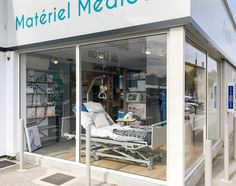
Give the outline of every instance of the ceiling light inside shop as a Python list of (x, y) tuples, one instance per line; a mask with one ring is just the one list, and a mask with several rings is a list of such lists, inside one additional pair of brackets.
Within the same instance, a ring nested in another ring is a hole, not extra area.
[(146, 49), (145, 52), (146, 55), (150, 55), (151, 53), (150, 49)]
[(100, 59), (104, 59), (104, 54), (98, 54), (98, 58)]
[(59, 63), (57, 59), (55, 57), (52, 61), (53, 64), (57, 65)]

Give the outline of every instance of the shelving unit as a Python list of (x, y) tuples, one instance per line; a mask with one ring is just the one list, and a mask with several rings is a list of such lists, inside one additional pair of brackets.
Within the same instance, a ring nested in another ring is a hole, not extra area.
[(54, 142), (58, 142), (60, 138), (60, 123), (59, 119), (62, 115), (63, 86), (63, 81), (60, 77), (58, 72), (53, 71), (49, 71), (35, 70), (27, 69), (27, 123), (36, 122), (37, 124), (40, 136), (40, 140), (43, 146), (49, 143)]

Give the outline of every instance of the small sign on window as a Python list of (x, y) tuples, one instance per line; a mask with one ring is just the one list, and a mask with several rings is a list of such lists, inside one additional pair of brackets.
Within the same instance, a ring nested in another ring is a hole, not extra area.
[(229, 83), (227, 87), (227, 106), (228, 112), (234, 112), (235, 104), (234, 106), (235, 98), (235, 87), (234, 83)]

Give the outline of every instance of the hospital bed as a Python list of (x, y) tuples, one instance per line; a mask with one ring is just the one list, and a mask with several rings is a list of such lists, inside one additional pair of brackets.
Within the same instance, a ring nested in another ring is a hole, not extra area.
[[(149, 126), (121, 126), (117, 124), (113, 123), (108, 126), (102, 127), (91, 126), (91, 144), (92, 154), (95, 160), (99, 160), (101, 158), (111, 158), (130, 161), (147, 165), (148, 170), (152, 170), (154, 165), (154, 160), (156, 159), (160, 161), (163, 157), (162, 153), (157, 153), (155, 150), (162, 145), (166, 144), (166, 122), (162, 122)], [(74, 117), (66, 117), (62, 119), (62, 133), (64, 137), (70, 139), (75, 137), (75, 131), (69, 130), (76, 127), (68, 127), (68, 123), (72, 124), (73, 123), (67, 120), (74, 120)], [(81, 139), (85, 141), (85, 134), (81, 133)], [(108, 120), (112, 120), (111, 119), (107, 114)]]

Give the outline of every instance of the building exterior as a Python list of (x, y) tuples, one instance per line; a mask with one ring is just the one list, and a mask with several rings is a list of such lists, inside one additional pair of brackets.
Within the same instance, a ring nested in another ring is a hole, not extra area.
[[(227, 113), (226, 94), (227, 83), (236, 83), (236, 36), (235, 31), (236, 27), (231, 6), (227, 1), (181, 0), (67, 0), (55, 1), (37, 0), (30, 2), (26, 0), (0, 0), (0, 127), (0, 155), (16, 156), (18, 151), (18, 118), (25, 120), (26, 146), (26, 160), (45, 166), (50, 166), (77, 172), (83, 172), (85, 159), (85, 130), (87, 125), (92, 125), (92, 176), (97, 179), (123, 185), (195, 185), (203, 174), (204, 156), (204, 143), (206, 139), (212, 140), (214, 156), (222, 149), (224, 136), (223, 129), (224, 123), (229, 123), (232, 132), (233, 113)], [(114, 121), (117, 125), (112, 125), (113, 129), (101, 130), (105, 125), (108, 129)], [(132, 115), (125, 119), (122, 118), (127, 113)], [(137, 131), (141, 133), (143, 137), (138, 136)]]

